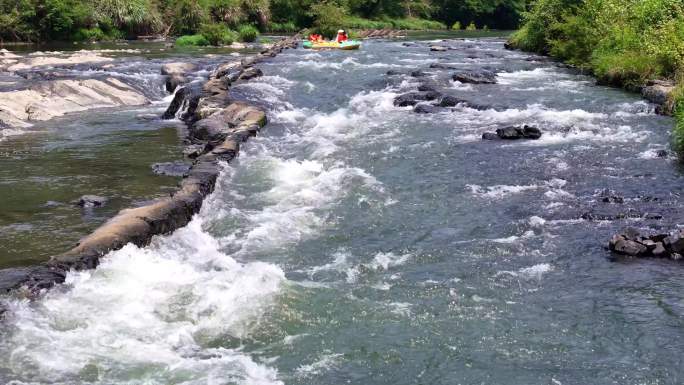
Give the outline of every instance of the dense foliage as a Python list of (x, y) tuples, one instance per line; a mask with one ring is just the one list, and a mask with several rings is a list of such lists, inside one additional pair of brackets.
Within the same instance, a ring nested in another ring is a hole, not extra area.
[(675, 131), (675, 145), (684, 150), (684, 92), (681, 80), (684, 76), (684, 2), (680, 0), (538, 0), (524, 17), (524, 26), (512, 37), (511, 44), (523, 49), (545, 53), (591, 70), (604, 82), (631, 88), (641, 85), (649, 79), (666, 78), (677, 80), (680, 88), (671, 98), (679, 122)]
[(224, 25), (232, 31), (221, 36), (226, 37), (236, 31), (243, 40), (255, 39), (255, 31), (291, 32), (312, 27), (329, 35), (339, 28), (440, 29), (455, 26), (470, 26), (506, 29), (516, 28), (528, 0), (0, 0), (0, 41), (96, 40), (126, 38), (142, 35), (162, 34), (176, 36), (201, 34), (201, 29), (214, 34), (205, 38), (214, 42), (218, 30), (206, 26), (216, 24)]

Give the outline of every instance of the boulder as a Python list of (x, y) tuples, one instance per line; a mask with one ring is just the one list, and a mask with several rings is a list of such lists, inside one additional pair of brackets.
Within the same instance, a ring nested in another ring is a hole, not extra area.
[(671, 252), (675, 253), (684, 254), (684, 235), (680, 232), (676, 232), (666, 237), (663, 241), (663, 246)]
[(481, 84), (494, 84), (497, 82), (496, 78), (496, 74), (492, 72), (484, 70), (477, 71), (468, 71), (456, 73), (452, 77), (453, 80), (458, 81), (462, 83)]
[(506, 128), (501, 128), (496, 130), (496, 134), (502, 139), (509, 140), (515, 140), (523, 138), (523, 134), (522, 129), (521, 129), (517, 127), (504, 127)]
[(428, 104), (422, 103), (415, 105), (414, 112), (417, 113), (426, 114), (435, 112), (436, 108), (435, 106)]
[(412, 71), (410, 74), (411, 77), (424, 77), (428, 75), (424, 72), (420, 70), (414, 70), (416, 71)]
[(447, 47), (435, 45), (431, 45), (430, 47), (430, 51), (437, 52), (443, 52), (448, 51), (449, 48)]
[(187, 78), (185, 76), (178, 74), (174, 74), (167, 77), (165, 84), (167, 92), (172, 93), (176, 90), (176, 88), (186, 83), (187, 83)]
[(390, 76), (394, 76), (402, 74), (401, 73), (401, 72), (394, 70), (388, 70), (386, 73), (386, 75)]
[(540, 138), (542, 134), (541, 131), (537, 128), (529, 126), (519, 127), (512, 126), (498, 129), (496, 131), (497, 136), (502, 139), (507, 140), (530, 139), (535, 140)]
[(198, 67), (194, 64), (190, 63), (176, 62), (171, 63), (167, 63), (161, 66), (161, 75), (182, 75), (187, 74), (195, 71)]
[(498, 135), (495, 133), (487, 132), (482, 134), (482, 139), (485, 140), (498, 140), (500, 139)]
[(101, 207), (105, 205), (108, 199), (105, 197), (94, 195), (84, 195), (78, 199), (75, 203), (76, 205), (84, 208)]
[(668, 115), (673, 114), (673, 104), (671, 101), (671, 96), (675, 88), (675, 84), (673, 82), (660, 80), (654, 80), (648, 82), (641, 90), (642, 96), (653, 103), (658, 105), (657, 112)]

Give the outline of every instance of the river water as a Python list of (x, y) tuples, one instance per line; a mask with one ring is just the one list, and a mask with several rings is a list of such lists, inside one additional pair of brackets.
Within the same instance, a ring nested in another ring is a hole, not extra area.
[[(367, 41), (359, 52), (315, 52), (291, 49), (261, 66), (267, 76), (233, 88), (234, 96), (248, 99), (266, 108), (271, 122), (260, 135), (245, 145), (239, 159), (224, 168), (216, 190), (190, 225), (141, 249), (130, 245), (107, 256), (97, 270), (69, 274), (67, 283), (33, 302), (7, 298), (10, 310), (0, 336), (0, 379), (16, 384), (480, 384), (522, 385), (539, 384), (681, 384), (684, 380), (684, 296), (681, 263), (661, 260), (613, 260), (604, 248), (611, 235), (627, 226), (669, 229), (682, 222), (682, 172), (673, 158), (658, 158), (657, 150), (669, 148), (671, 119), (654, 115), (652, 106), (623, 91), (596, 86), (592, 79), (528, 54), (504, 50), (502, 38), (450, 39), (451, 52), (430, 52), (424, 40), (406, 48), (401, 42)], [(429, 80), (445, 92), (489, 108), (456, 107), (422, 115), (393, 105), (393, 98)], [(448, 80), (453, 70), (429, 69), (432, 63), (448, 63), (463, 69), (487, 67), (500, 73), (497, 85), (467, 85)], [(533, 124), (545, 132), (539, 141), (480, 141), (481, 133), (514, 124)], [(428, 76), (415, 79), (405, 74), (420, 68)], [(605, 195), (622, 197), (622, 203), (602, 202)], [(389, 69), (403, 74), (387, 76)]]

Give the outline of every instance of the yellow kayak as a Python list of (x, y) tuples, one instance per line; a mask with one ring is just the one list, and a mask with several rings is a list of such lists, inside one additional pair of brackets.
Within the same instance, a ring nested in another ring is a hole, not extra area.
[(305, 41), (303, 44), (303, 47), (309, 49), (317, 49), (315, 50), (324, 49), (330, 49), (351, 50), (355, 50), (359, 49), (361, 45), (360, 41), (351, 40), (342, 43), (332, 42), (319, 42), (313, 43), (309, 41)]

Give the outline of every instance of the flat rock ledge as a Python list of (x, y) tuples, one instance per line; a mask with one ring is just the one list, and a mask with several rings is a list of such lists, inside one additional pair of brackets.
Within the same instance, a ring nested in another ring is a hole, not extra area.
[(621, 233), (613, 236), (609, 242), (609, 249), (616, 254), (642, 258), (666, 258), (681, 261), (684, 254), (684, 230), (676, 230), (668, 233), (650, 234), (646, 234), (634, 228), (628, 228)]
[[(32, 299), (43, 290), (64, 282), (68, 271), (75, 270), (93, 269), (98, 265), (101, 257), (130, 243), (141, 247), (149, 244), (153, 236), (167, 234), (186, 225), (201, 208), (204, 198), (213, 192), (220, 170), (220, 161), (229, 162), (237, 156), (242, 142), (255, 135), (267, 122), (265, 112), (244, 102), (233, 102), (229, 96), (229, 86), (234, 81), (247, 81), (238, 79), (245, 73), (254, 74), (253, 65), (261, 61), (275, 56), (283, 50), (296, 47), (300, 39), (299, 34), (279, 41), (259, 54), (220, 65), (211, 75), (206, 83), (191, 91), (177, 92), (175, 97), (182, 99), (172, 103), (165, 115), (173, 116), (184, 107), (183, 118), (189, 125), (189, 138), (198, 149), (190, 170), (181, 182), (178, 190), (166, 198), (160, 199), (142, 207), (125, 209), (83, 239), (72, 249), (62, 254), (51, 257), (47, 262), (34, 266), (0, 270), (0, 294), (13, 292)], [(0, 303), (0, 318), (4, 312)]]

